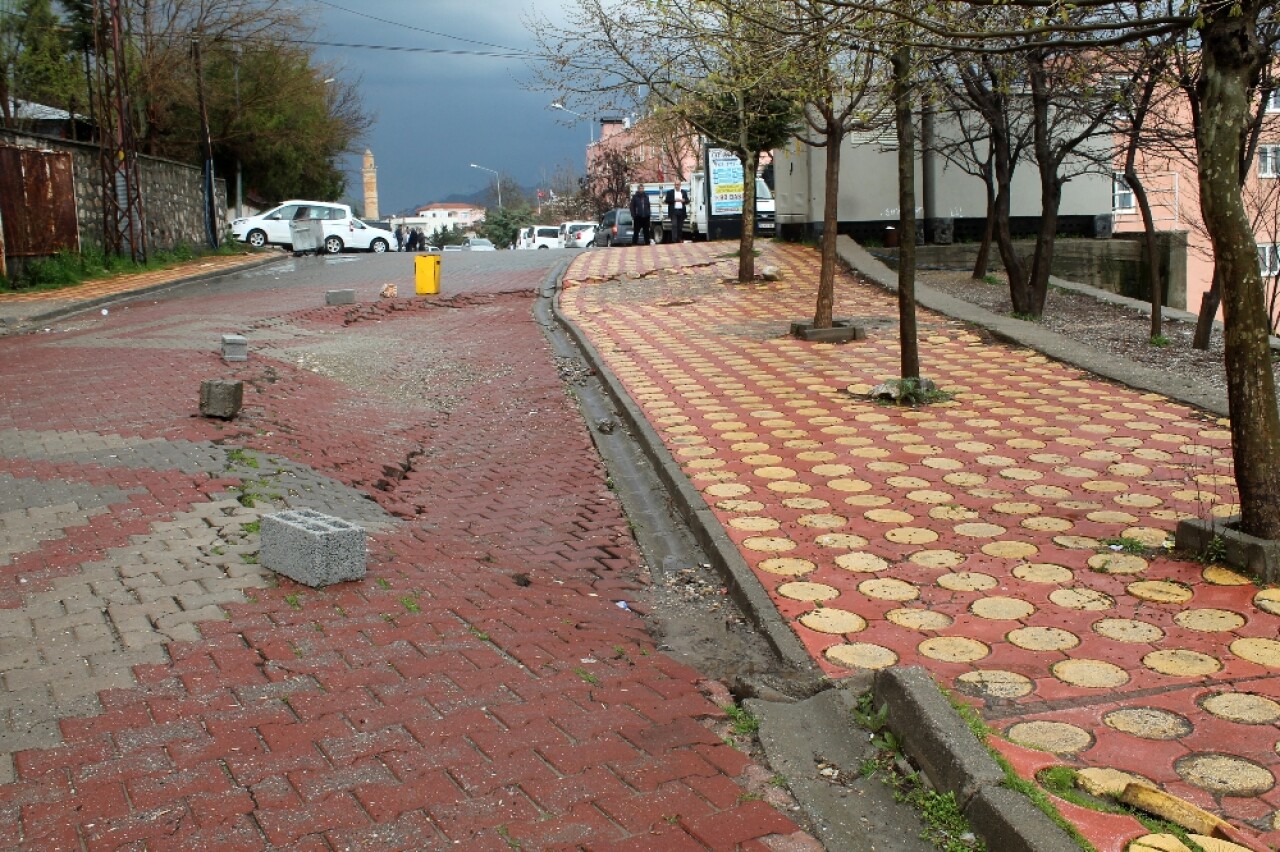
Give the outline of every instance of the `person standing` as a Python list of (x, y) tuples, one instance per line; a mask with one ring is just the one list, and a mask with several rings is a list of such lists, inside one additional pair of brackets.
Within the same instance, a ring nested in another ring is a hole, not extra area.
[(688, 194), (681, 187), (681, 183), (678, 179), (673, 182), (673, 188), (665, 193), (664, 200), (666, 205), (668, 218), (672, 225), (673, 240), (678, 243), (683, 241), (683, 227), (689, 204)]
[[(648, 193), (638, 184), (630, 200), (629, 207), (633, 222), (632, 246), (641, 244), (648, 245), (652, 240), (651, 217), (651, 205)], [(644, 235), (642, 243), (640, 235), (643, 230)]]

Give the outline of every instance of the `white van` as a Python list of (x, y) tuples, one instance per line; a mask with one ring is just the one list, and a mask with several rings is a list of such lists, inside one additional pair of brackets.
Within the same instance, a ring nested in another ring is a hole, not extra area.
[(583, 230), (592, 229), (596, 226), (597, 222), (582, 222), (562, 222), (559, 227), (558, 234), (558, 247), (564, 248), (572, 245), (572, 235), (579, 231)]
[(559, 230), (553, 226), (533, 226), (532, 230), (533, 234), (528, 248), (535, 249), (544, 249), (557, 248), (561, 247), (559, 235)]

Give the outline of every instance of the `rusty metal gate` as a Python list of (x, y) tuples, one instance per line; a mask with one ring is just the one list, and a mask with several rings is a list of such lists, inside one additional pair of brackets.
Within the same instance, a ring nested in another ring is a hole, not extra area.
[(48, 256), (60, 250), (79, 250), (79, 235), (71, 154), (18, 147), (0, 146), (0, 244), (6, 257), (29, 257)]

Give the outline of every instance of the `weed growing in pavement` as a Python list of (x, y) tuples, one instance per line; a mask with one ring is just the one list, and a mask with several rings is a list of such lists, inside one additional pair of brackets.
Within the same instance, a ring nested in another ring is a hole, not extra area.
[(296, 610), (301, 610), (302, 606), (300, 596), (296, 594), (286, 595), (284, 599), (286, 603), (292, 608)]
[(1010, 317), (1028, 322), (1039, 323), (1042, 318), (1038, 315), (1017, 311), (1011, 311), (1009, 314)]
[(583, 681), (591, 685), (598, 685), (600, 681), (597, 677), (584, 669), (580, 667), (576, 667), (574, 671)]
[[(947, 402), (953, 398), (952, 394), (937, 388), (931, 380), (914, 377), (909, 377), (886, 381), (872, 392), (875, 398), (885, 404), (915, 407), (919, 405)], [(881, 388), (888, 388), (888, 395), (881, 391)]]
[(226, 551), (225, 546), (220, 545), (216, 545), (211, 548), (211, 553), (218, 556), (225, 555)]
[(1227, 549), (1225, 539), (1220, 535), (1215, 534), (1206, 545), (1205, 550), (1201, 557), (1202, 562), (1206, 564), (1211, 564), (1225, 562), (1227, 555)]
[(241, 524), (241, 528), (244, 533), (250, 535), (259, 533), (261, 525), (260, 521), (254, 521)]
[(387, 579), (383, 577), (379, 577), (376, 581), (377, 585), (382, 589), (386, 590), (390, 589), (392, 585)]
[(413, 596), (407, 596), (400, 599), (400, 602), (409, 613), (417, 613), (421, 612), (421, 608)]
[(1123, 537), (1102, 538), (1101, 543), (1111, 550), (1122, 552), (1129, 554), (1141, 555), (1146, 553), (1151, 549), (1140, 540), (1129, 537)]
[(778, 788), (786, 788), (788, 785), (787, 779), (781, 774), (775, 774), (768, 781), (769, 785)]
[(241, 554), (242, 561), (246, 564), (259, 564), (260, 558), (259, 554), (253, 553), (255, 554)]
[(745, 737), (754, 737), (759, 731), (759, 719), (743, 707), (735, 704), (729, 704), (722, 707), (732, 722), (731, 730), (735, 735)]
[(501, 836), (508, 846), (513, 849), (518, 850), (523, 848), (521, 842), (511, 836), (510, 831), (506, 825), (501, 825), (496, 828), (497, 833)]
[(469, 624), (467, 630), (474, 636), (482, 641), (490, 641), (490, 636), (485, 632)]
[(1162, 334), (1156, 334), (1158, 335), (1151, 336), (1149, 340), (1150, 345), (1157, 347), (1168, 347), (1171, 343), (1171, 339)]
[(260, 468), (260, 462), (256, 457), (239, 448), (234, 448), (227, 451), (227, 459), (229, 463), (243, 465), (255, 469)]
[(987, 274), (980, 280), (990, 285), (1000, 286), (1003, 282), (998, 277), (992, 274)]

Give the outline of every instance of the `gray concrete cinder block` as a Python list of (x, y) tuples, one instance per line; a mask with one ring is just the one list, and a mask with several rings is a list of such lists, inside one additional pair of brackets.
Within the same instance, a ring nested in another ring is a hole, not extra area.
[(200, 389), (200, 412), (202, 416), (231, 420), (237, 415), (243, 404), (243, 382), (218, 379), (202, 381)]
[(947, 700), (925, 669), (918, 667), (889, 668), (877, 672), (874, 681), (875, 706), (888, 705), (887, 723), (892, 731), (904, 741), (904, 747), (910, 757), (924, 772), (936, 788), (944, 792), (953, 792), (962, 808), (982, 787), (997, 786), (1004, 781), (1004, 773)]
[(241, 335), (230, 335), (222, 335), (221, 342), (221, 350), (224, 361), (229, 362), (248, 361), (247, 344), (247, 338)]
[(261, 564), (271, 570), (311, 587), (320, 587), (344, 581), (363, 579), (366, 571), (365, 533), (362, 528), (346, 521), (307, 509), (298, 509), (263, 516), (261, 523)]
[(326, 299), (325, 304), (330, 306), (335, 305), (347, 305), (355, 303), (355, 289), (326, 290)]

